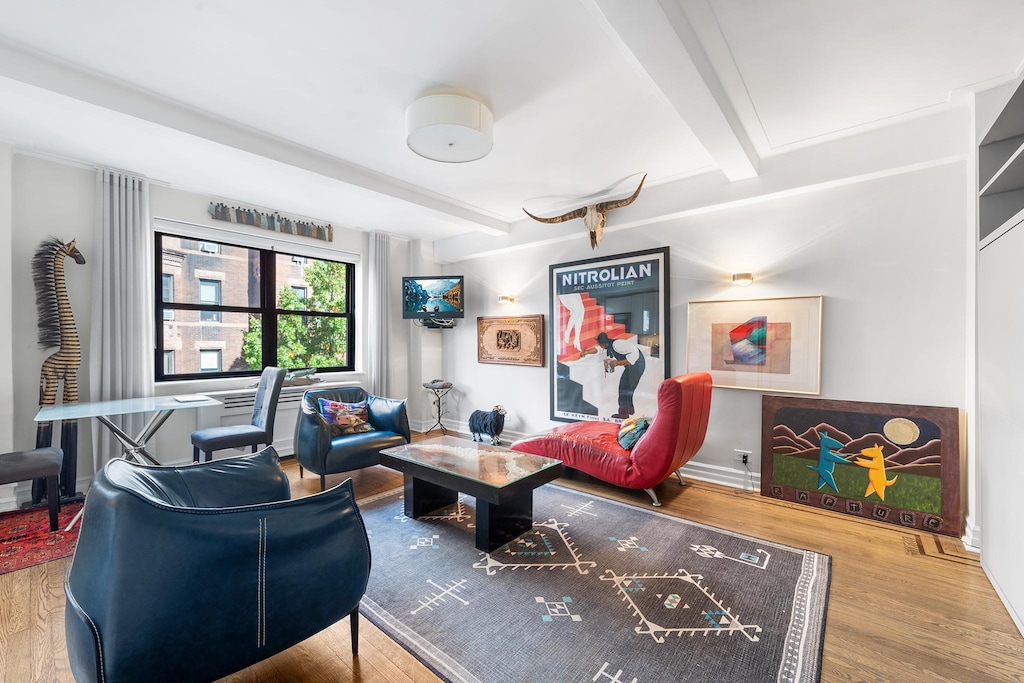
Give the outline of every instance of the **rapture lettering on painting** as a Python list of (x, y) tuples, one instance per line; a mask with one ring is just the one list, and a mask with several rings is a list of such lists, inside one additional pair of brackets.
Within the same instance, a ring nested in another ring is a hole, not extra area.
[(552, 337), (552, 419), (562, 421), (597, 420), (618, 422), (633, 415), (651, 416), (656, 408), (656, 394), (659, 381), (669, 376), (667, 333), (669, 329), (667, 315), (668, 249), (664, 248), (550, 266)]

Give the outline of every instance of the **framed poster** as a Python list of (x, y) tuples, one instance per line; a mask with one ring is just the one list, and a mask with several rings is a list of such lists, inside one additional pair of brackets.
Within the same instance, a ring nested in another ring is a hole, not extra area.
[(713, 386), (720, 387), (815, 395), (820, 393), (821, 339), (823, 296), (809, 296), (748, 300), (690, 301), (688, 307), (687, 342), (687, 372), (707, 371), (712, 375)]
[(478, 337), (478, 362), (544, 367), (544, 315), (531, 315), (529, 316), (477, 317)]
[(763, 396), (762, 401), (762, 458), (761, 495), (931, 532), (957, 536), (961, 534), (960, 420), (958, 408), (843, 401), (791, 396)]
[(558, 421), (598, 420), (620, 422), (628, 416), (653, 416), (657, 406), (657, 390), (661, 381), (670, 376), (669, 353), (669, 249), (654, 249), (549, 266), (551, 387), (551, 419)]

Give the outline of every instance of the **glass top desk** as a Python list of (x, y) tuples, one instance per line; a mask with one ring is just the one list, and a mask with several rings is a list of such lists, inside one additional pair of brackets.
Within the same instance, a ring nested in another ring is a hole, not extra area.
[(484, 552), (491, 552), (532, 528), (532, 498), (534, 489), (559, 477), (563, 471), (561, 461), (449, 436), (445, 436), (381, 450), (381, 464), (404, 473), (404, 507), (406, 516), (416, 518), (458, 502), (458, 491), (476, 497), (476, 548)]
[[(122, 445), (123, 457), (143, 463), (144, 459), (155, 465), (160, 464), (144, 447), (174, 411), (220, 405), (220, 401), (201, 394), (150, 397), (78, 403), (42, 407), (34, 418), (36, 422), (48, 422), (56, 420), (73, 420), (90, 417), (94, 417), (107, 427)], [(139, 434), (133, 438), (110, 420), (110, 416), (152, 412), (151, 417)]]

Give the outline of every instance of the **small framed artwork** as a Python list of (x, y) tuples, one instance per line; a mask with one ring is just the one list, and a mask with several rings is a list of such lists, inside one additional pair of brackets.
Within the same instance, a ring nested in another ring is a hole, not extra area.
[(688, 304), (687, 372), (707, 371), (712, 375), (713, 386), (719, 387), (814, 395), (820, 394), (821, 343), (823, 296), (807, 296), (748, 300), (692, 301)]
[(477, 317), (478, 337), (478, 362), (543, 367), (545, 363), (544, 358), (545, 339), (544, 334), (544, 315), (497, 317)]

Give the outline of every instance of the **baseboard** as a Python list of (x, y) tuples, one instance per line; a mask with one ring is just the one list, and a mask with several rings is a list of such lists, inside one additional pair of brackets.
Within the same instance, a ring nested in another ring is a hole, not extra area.
[(681, 468), (682, 476), (739, 489), (751, 491), (760, 491), (760, 475), (753, 472), (699, 462), (690, 461)]
[[(0, 512), (6, 512), (20, 509), (22, 505), (30, 502), (32, 497), (32, 480), (23, 481), (0, 486)], [(75, 492), (87, 493), (92, 480), (92, 474), (77, 478)]]
[(5, 512), (14, 510), (18, 508), (15, 491), (18, 484), (16, 483), (0, 485), (0, 512)]
[(990, 572), (984, 557), (982, 555), (981, 565), (986, 575), (997, 594), (1022, 636), (1024, 636), (1024, 619), (1021, 615), (1017, 614), (1013, 607), (1007, 599), (1005, 594), (991, 572)]
[[(744, 490), (760, 491), (760, 474), (733, 468), (691, 461), (684, 465), (681, 472), (683, 476), (698, 480)], [(524, 438), (528, 434), (505, 430), (499, 437), (505, 447), (518, 439)], [(469, 434), (468, 422), (452, 421), (445, 424), (447, 431)], [(413, 430), (421, 433), (437, 421), (433, 423), (425, 423), (409, 424)], [(441, 436), (438, 429), (436, 436)]]
[(964, 545), (966, 550), (975, 553), (980, 553), (981, 549), (981, 528), (976, 522), (976, 518), (972, 515), (967, 515), (965, 522), (965, 529), (964, 534), (961, 539)]
[[(410, 421), (410, 428), (413, 432), (422, 433), (426, 433), (429, 428), (434, 427), (431, 437), (441, 436), (441, 432), (436, 426), (436, 419), (431, 419), (431, 421), (425, 422), (418, 422)], [(471, 433), (469, 429), (468, 422), (458, 421), (447, 421), (446, 419), (443, 423), (445, 428), (448, 432), (452, 432), (464, 435), (468, 435)], [(513, 442), (529, 435), (527, 434), (515, 431), (505, 430), (498, 436), (502, 446), (507, 446)]]

